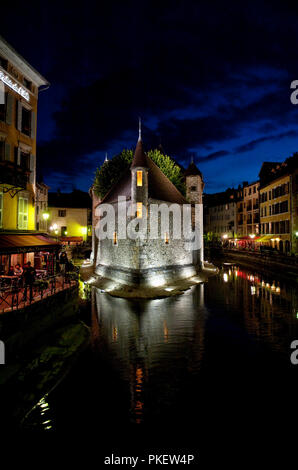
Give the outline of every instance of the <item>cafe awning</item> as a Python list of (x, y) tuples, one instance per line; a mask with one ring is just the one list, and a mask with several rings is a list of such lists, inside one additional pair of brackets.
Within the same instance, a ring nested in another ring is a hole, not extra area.
[(266, 234), (268, 235), (264, 235), (257, 240), (255, 241), (260, 242), (267, 242), (271, 240), (273, 237), (274, 239), (274, 235), (272, 235)]
[(0, 254), (7, 254), (22, 253), (44, 251), (54, 251), (60, 248), (61, 244), (54, 239), (43, 234), (0, 234)]

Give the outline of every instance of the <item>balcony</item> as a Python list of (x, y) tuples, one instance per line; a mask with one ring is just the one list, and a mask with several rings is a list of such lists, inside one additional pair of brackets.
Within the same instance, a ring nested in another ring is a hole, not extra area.
[(22, 189), (26, 189), (26, 186), (29, 181), (30, 169), (25, 169), (19, 166), (17, 166), (12, 162), (2, 160), (0, 163), (0, 184), (6, 184)]

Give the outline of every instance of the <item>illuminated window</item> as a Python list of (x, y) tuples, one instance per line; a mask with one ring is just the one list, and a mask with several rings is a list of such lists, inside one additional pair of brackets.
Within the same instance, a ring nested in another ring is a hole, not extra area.
[(137, 186), (142, 186), (142, 173), (144, 172), (140, 171), (137, 171)]
[(165, 244), (169, 244), (169, 236), (168, 232), (165, 232)]
[(18, 202), (18, 229), (28, 229), (28, 200), (27, 198), (19, 197)]
[(114, 232), (113, 235), (113, 244), (116, 245), (117, 245), (118, 241), (117, 236), (117, 232)]
[(141, 202), (137, 202), (137, 218), (141, 218), (142, 216), (142, 204)]

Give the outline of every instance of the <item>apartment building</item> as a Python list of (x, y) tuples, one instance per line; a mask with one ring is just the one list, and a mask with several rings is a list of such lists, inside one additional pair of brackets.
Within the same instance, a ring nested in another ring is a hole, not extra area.
[(35, 230), (36, 223), (35, 212), (36, 184), (36, 131), (38, 94), (40, 89), (50, 86), (46, 80), (0, 36), (0, 215), (0, 230)]
[(298, 155), (294, 155), (281, 163), (277, 162), (265, 162), (262, 166), (260, 173), (260, 226), (262, 237), (262, 242), (282, 252), (292, 252), (297, 253), (297, 220), (298, 216), (297, 209), (298, 164)]

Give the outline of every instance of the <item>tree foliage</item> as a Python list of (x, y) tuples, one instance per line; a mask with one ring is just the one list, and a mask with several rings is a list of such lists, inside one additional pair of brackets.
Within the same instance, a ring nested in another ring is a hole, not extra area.
[[(124, 149), (120, 154), (116, 155), (111, 159), (106, 162), (99, 168), (97, 168), (93, 187), (96, 194), (102, 199), (111, 188), (121, 177), (125, 171), (129, 168), (133, 158), (133, 150)], [(150, 150), (147, 154), (184, 196), (185, 194), (185, 186), (183, 174), (181, 169), (171, 157), (163, 154), (158, 150)]]

